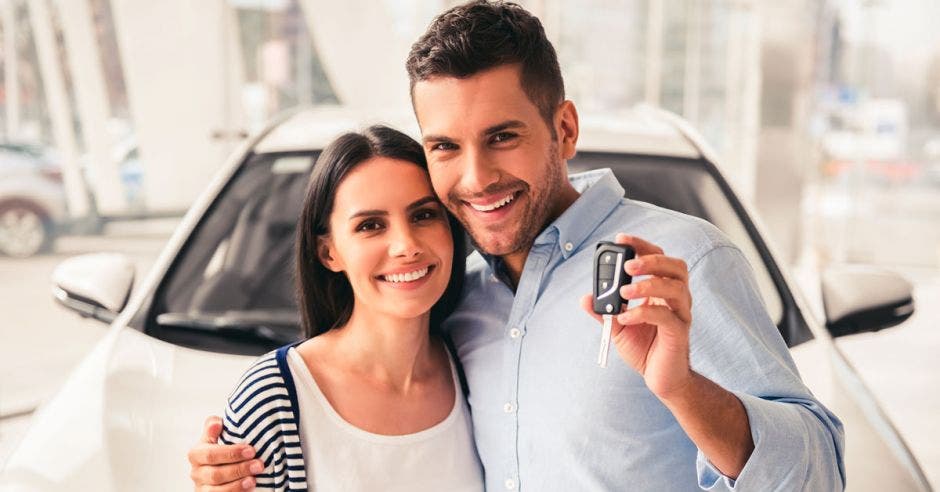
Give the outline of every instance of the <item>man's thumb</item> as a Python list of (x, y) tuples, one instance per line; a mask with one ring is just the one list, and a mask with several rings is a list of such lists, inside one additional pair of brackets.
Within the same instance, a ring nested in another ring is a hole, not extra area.
[(206, 419), (204, 426), (204, 431), (202, 441), (206, 443), (215, 444), (217, 443), (222, 430), (222, 422), (220, 417), (216, 416), (211, 416)]

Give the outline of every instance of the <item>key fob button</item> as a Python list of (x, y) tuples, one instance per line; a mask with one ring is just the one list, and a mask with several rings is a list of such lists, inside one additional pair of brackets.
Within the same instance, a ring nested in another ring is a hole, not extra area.
[(603, 264), (598, 266), (598, 279), (603, 280), (607, 280), (611, 281), (614, 279), (616, 265), (611, 265)]

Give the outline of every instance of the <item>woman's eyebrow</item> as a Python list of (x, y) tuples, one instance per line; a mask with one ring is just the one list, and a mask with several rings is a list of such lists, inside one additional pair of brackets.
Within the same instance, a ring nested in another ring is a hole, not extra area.
[[(390, 214), (387, 210), (377, 209), (367, 209), (358, 211), (350, 215), (348, 220), (356, 219), (360, 217), (381, 216), (386, 216)], [(406, 207), (406, 210), (410, 211), (420, 207), (429, 203), (439, 203), (439, 200), (434, 195), (428, 195), (413, 202)]]
[(387, 210), (373, 209), (368, 210), (364, 210), (358, 211), (354, 213), (349, 216), (348, 221), (359, 217), (378, 216), (387, 216), (388, 214)]
[(406, 209), (410, 211), (420, 207), (428, 203), (440, 203), (436, 196), (429, 195), (419, 199), (412, 203)]

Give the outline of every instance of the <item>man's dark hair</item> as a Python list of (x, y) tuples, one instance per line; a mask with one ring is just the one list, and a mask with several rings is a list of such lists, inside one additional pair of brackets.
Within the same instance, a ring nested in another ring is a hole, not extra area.
[(465, 78), (485, 70), (507, 64), (521, 64), (521, 87), (552, 130), (555, 110), (564, 99), (564, 86), (555, 50), (547, 38), (539, 20), (520, 6), (511, 2), (477, 0), (450, 9), (434, 19), (424, 35), (412, 47), (406, 63), (413, 99), (415, 83), (439, 76)]
[[(329, 219), (333, 209), (336, 192), (342, 181), (354, 168), (374, 157), (385, 157), (413, 163), (426, 171), (427, 163), (421, 145), (405, 134), (386, 126), (374, 125), (360, 133), (347, 133), (337, 138), (323, 150), (313, 167), (298, 223), (295, 247), (296, 295), (305, 337), (310, 338), (345, 325), (352, 314), (354, 299), (352, 288), (345, 273), (331, 271), (322, 264), (317, 252), (317, 237), (329, 233)], [(465, 269), (465, 249), (464, 232), (458, 221), (449, 212), (447, 216), (453, 241), (453, 264), (448, 284), (440, 299), (432, 306), (430, 313), (431, 330), (438, 330), (441, 322), (455, 307), (461, 292)]]

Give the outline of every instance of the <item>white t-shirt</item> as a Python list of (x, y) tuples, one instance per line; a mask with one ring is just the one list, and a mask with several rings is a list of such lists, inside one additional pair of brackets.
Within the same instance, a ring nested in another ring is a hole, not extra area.
[(453, 361), (450, 365), (456, 393), (453, 409), (443, 421), (429, 428), (413, 434), (391, 436), (375, 434), (353, 426), (338, 414), (321, 391), (298, 352), (292, 348), (288, 351), (287, 359), (297, 394), (301, 444), (306, 466), (308, 489), (316, 491), (369, 491), (410, 492), (433, 491), (475, 492), (483, 490), (482, 468), (475, 450), (470, 415), (458, 381)]

